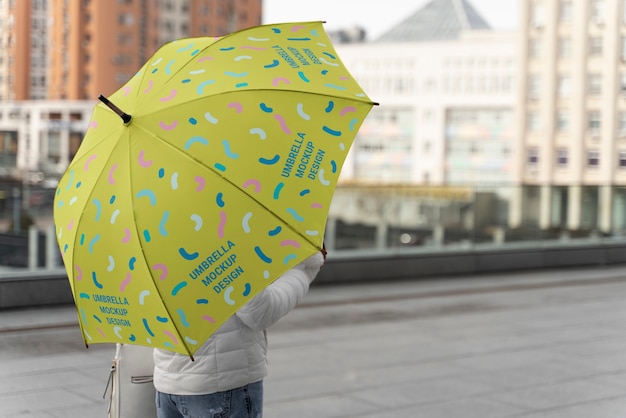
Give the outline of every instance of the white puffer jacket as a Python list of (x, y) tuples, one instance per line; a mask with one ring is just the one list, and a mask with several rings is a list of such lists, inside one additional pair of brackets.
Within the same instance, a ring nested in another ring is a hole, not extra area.
[(262, 380), (267, 376), (267, 342), (264, 330), (290, 312), (305, 295), (324, 262), (322, 254), (317, 253), (287, 272), (258, 294), (220, 327), (200, 348), (194, 355), (195, 362), (188, 356), (158, 349), (154, 349), (154, 386), (159, 392), (180, 395), (193, 395), (208, 394), (236, 388)]

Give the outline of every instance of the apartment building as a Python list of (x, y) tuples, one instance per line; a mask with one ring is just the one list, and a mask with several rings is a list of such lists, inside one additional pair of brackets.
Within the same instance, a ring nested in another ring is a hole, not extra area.
[[(626, 0), (531, 0), (521, 2), (520, 29), (519, 90), (517, 96), (518, 156), (515, 181), (522, 185), (511, 218), (513, 224), (538, 223), (543, 229), (594, 230), (604, 233), (626, 228), (621, 215), (626, 208)], [(530, 213), (538, 213), (539, 219), (528, 219)]]
[(43, 99), (47, 94), (46, 73), (48, 68), (47, 56), (48, 0), (0, 0), (0, 100), (12, 100)]
[(0, 93), (0, 100), (29, 100), (33, 99), (74, 100), (94, 100), (101, 94), (110, 94), (126, 82), (160, 45), (177, 38), (195, 36), (220, 36), (236, 30), (260, 24), (262, 16), (262, 0), (6, 0), (0, 0)]

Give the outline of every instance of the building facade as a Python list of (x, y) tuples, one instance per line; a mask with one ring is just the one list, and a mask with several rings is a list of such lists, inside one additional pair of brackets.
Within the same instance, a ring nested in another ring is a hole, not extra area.
[(374, 108), (362, 126), (342, 172), (342, 180), (430, 185), (457, 185), (510, 184), (514, 179), (514, 113), (517, 60), (517, 35), (513, 32), (492, 31), (467, 2), (456, 0), (434, 0), (372, 43), (346, 44), (336, 45), (339, 55), (370, 97), (381, 105)]
[[(623, 213), (626, 203), (626, 0), (532, 0), (520, 3), (520, 79), (517, 103), (518, 148), (520, 152), (516, 169), (516, 182), (522, 185), (511, 218), (513, 224), (538, 223), (543, 229), (562, 228), (569, 230), (597, 230), (604, 234), (626, 227), (618, 214)], [(527, 214), (538, 212), (538, 219), (528, 219)]]
[(126, 82), (161, 44), (177, 38), (199, 36), (220, 36), (236, 30), (260, 24), (262, 15), (262, 0), (7, 0), (0, 0), (0, 100), (31, 100), (35, 99), (72, 100), (94, 100), (101, 94), (110, 94)]
[(47, 51), (48, 0), (29, 0), (25, 1), (7, 0), (0, 0), (0, 100), (15, 100), (42, 99), (46, 97), (47, 91), (46, 73), (48, 68)]
[(63, 173), (78, 149), (87, 128), (95, 102), (91, 101), (38, 101), (0, 102), (0, 176), (7, 176), (21, 179), (26, 182), (38, 182), (46, 178), (58, 178)]

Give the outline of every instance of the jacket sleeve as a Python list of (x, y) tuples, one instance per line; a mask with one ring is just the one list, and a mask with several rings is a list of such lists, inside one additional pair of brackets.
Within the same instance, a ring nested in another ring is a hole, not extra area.
[(308, 292), (310, 284), (316, 276), (324, 262), (322, 254), (318, 252), (289, 270), (258, 294), (249, 302), (239, 310), (236, 314), (247, 326), (256, 331), (263, 331), (288, 313), (297, 305)]

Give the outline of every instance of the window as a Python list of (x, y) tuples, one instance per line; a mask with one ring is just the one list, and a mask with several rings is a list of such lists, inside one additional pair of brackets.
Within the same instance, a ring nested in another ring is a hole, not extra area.
[(602, 55), (603, 47), (603, 40), (601, 36), (591, 36), (589, 40), (589, 55), (592, 56), (598, 56)]
[(528, 98), (530, 99), (534, 99), (539, 97), (540, 89), (540, 77), (537, 75), (530, 75), (528, 78)]
[(571, 79), (569, 75), (559, 75), (557, 79), (557, 93), (558, 97), (563, 98), (569, 97), (570, 96), (571, 84)]
[(541, 125), (540, 116), (539, 112), (535, 111), (532, 111), (528, 113), (527, 122), (527, 127), (528, 131), (533, 132), (538, 132), (540, 129)]
[(572, 49), (572, 40), (569, 38), (560, 37), (558, 41), (558, 57), (561, 59), (567, 59), (571, 57)]
[(626, 169), (626, 151), (619, 151), (618, 161), (618, 165), (620, 169)]
[(596, 149), (589, 149), (587, 153), (587, 163), (588, 167), (590, 167), (595, 168), (599, 166), (599, 151)]
[(527, 151), (527, 160), (529, 165), (531, 166), (535, 166), (537, 165), (539, 160), (538, 149), (537, 147), (529, 147)]
[(572, 14), (573, 9), (571, 0), (563, 0), (560, 2), (559, 13), (559, 21), (563, 23), (570, 22), (572, 21)]
[(542, 49), (542, 41), (539, 39), (530, 39), (529, 42), (529, 51), (528, 53), (530, 58), (537, 58), (541, 57)]
[(588, 130), (591, 132), (589, 133), (598, 134), (599, 131), (601, 126), (601, 119), (600, 112), (598, 111), (589, 111), (588, 114)]
[(588, 77), (588, 94), (594, 96), (600, 95), (602, 92), (602, 78), (600, 74), (590, 74)]
[(560, 148), (558, 149), (557, 150), (557, 164), (559, 167), (563, 167), (567, 166), (568, 160), (568, 150), (565, 148)]
[(618, 113), (618, 124), (619, 136), (624, 137), (626, 137), (626, 112), (622, 111)]
[(531, 3), (530, 16), (531, 25), (537, 28), (543, 27), (545, 20), (545, 12), (544, 3), (536, 2)]
[(118, 24), (122, 26), (132, 26), (134, 23), (134, 17), (132, 13), (123, 13), (118, 15)]
[(605, 16), (605, 0), (591, 0), (591, 8), (590, 13), (592, 20), (596, 23), (600, 24), (604, 22)]
[(569, 112), (566, 110), (560, 110), (558, 111), (557, 112), (556, 121), (557, 129), (558, 131), (563, 132), (568, 131), (570, 127), (570, 123)]

